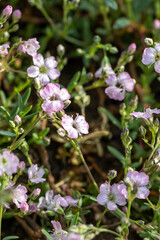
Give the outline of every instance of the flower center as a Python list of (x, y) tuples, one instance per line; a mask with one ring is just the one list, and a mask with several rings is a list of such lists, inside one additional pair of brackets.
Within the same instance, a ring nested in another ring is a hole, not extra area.
[(46, 73), (47, 71), (46, 67), (44, 66), (43, 66), (39, 68), (40, 73)]
[(160, 54), (157, 54), (155, 58), (155, 62), (156, 61), (160, 60)]
[(2, 158), (2, 164), (6, 164), (7, 162), (5, 158)]
[(114, 201), (114, 197), (111, 192), (110, 194), (109, 192), (108, 197), (109, 201)]

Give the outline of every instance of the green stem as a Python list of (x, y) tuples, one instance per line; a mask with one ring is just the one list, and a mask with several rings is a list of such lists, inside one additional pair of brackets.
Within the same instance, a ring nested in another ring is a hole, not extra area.
[(24, 132), (24, 133), (15, 143), (11, 144), (10, 149), (11, 151), (15, 149), (16, 148), (16, 144), (17, 146), (19, 142), (33, 129), (40, 120), (40, 118), (39, 118), (35, 120), (33, 124), (34, 125), (32, 125), (28, 128), (29, 129)]
[(128, 220), (130, 220), (130, 216), (131, 208), (132, 201), (128, 201), (128, 207), (126, 216)]
[(106, 213), (108, 209), (106, 208), (102, 214), (99, 221), (97, 222), (96, 227), (99, 227), (103, 217)]
[(1, 240), (1, 236), (2, 238), (1, 233), (2, 229), (1, 231), (2, 227), (2, 219), (3, 211), (3, 207), (4, 206), (0, 205), (0, 240)]
[(78, 152), (81, 159), (85, 167), (92, 182), (96, 189), (99, 191), (98, 186), (92, 175), (88, 166), (84, 158), (78, 143), (77, 141), (70, 140), (70, 141), (73, 146)]

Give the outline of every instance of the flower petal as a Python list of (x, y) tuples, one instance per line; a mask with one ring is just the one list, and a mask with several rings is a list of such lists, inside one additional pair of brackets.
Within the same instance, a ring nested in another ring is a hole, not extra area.
[(31, 66), (27, 69), (27, 73), (29, 77), (34, 78), (38, 76), (39, 74), (39, 68), (36, 66)]
[(142, 62), (144, 65), (150, 65), (154, 63), (155, 61), (156, 54), (156, 50), (154, 48), (150, 47), (151, 48), (145, 48), (144, 53), (143, 51)]
[(38, 66), (39, 67), (43, 66), (44, 64), (44, 59), (42, 55), (40, 54), (38, 54), (34, 56), (33, 59), (34, 65)]

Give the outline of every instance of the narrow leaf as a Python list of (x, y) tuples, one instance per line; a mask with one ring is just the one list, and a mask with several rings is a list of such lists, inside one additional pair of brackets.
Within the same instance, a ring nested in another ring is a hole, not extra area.
[(12, 137), (16, 137), (16, 134), (15, 133), (3, 130), (0, 130), (0, 135)]
[(99, 106), (98, 111), (105, 113), (111, 122), (120, 129), (121, 129), (121, 125), (120, 121), (116, 118), (106, 109), (102, 107), (100, 107)]
[(118, 6), (116, 0), (104, 0), (104, 3), (109, 7), (114, 10), (117, 10), (118, 8)]
[(79, 212), (77, 212), (75, 216), (73, 218), (71, 224), (71, 226), (76, 225), (79, 217)]
[(22, 98), (23, 104), (25, 106), (29, 98), (31, 92), (31, 88), (28, 88), (25, 92)]
[(75, 88), (80, 77), (81, 72), (79, 70), (73, 77), (67, 87), (67, 88), (69, 92), (70, 94), (74, 88)]
[(28, 107), (19, 113), (19, 116), (22, 117), (26, 115), (32, 108), (32, 106), (28, 106)]
[(16, 239), (20, 238), (17, 236), (8, 236), (2, 239), (3, 240), (7, 240)]
[(35, 112), (33, 113), (23, 117), (22, 119), (28, 119), (33, 117), (34, 116), (39, 114), (39, 112)]
[(109, 151), (110, 152), (114, 155), (112, 156), (115, 156), (120, 162), (124, 167), (125, 165), (125, 158), (122, 154), (122, 152), (121, 154), (118, 150), (111, 146), (107, 146), (107, 148)]
[(10, 118), (10, 114), (6, 109), (5, 107), (1, 106), (0, 105), (0, 109), (5, 113), (8, 118)]
[(18, 114), (19, 110), (18, 104), (13, 110), (11, 113), (11, 119), (15, 117), (16, 114)]
[(41, 230), (43, 234), (47, 237), (48, 240), (53, 240), (52, 236), (44, 229)]
[(19, 92), (18, 94), (18, 105), (20, 112), (23, 108), (23, 103), (22, 98)]
[(121, 29), (126, 27), (130, 25), (131, 21), (127, 18), (123, 17), (119, 18), (115, 21), (115, 22), (113, 26), (114, 29)]

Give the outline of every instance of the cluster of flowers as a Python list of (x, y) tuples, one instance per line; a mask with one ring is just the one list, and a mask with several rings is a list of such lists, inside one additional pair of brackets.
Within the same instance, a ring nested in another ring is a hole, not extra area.
[[(22, 41), (18, 47), (18, 53), (26, 53), (31, 56), (32, 56), (34, 65), (29, 67), (27, 70), (27, 74), (30, 78), (34, 78), (35, 85), (38, 91), (38, 93), (42, 101), (43, 102), (41, 106), (44, 112), (53, 117), (55, 116), (57, 112), (64, 110), (70, 103), (71, 96), (66, 88), (60, 88), (60, 85), (58, 83), (54, 83), (50, 82), (57, 79), (60, 75), (60, 71), (56, 68), (58, 63), (53, 56), (47, 57), (45, 60), (42, 55), (37, 53), (40, 47), (40, 45), (36, 38), (33, 38), (26, 41)], [(67, 133), (69, 138), (78, 138), (79, 135), (84, 134), (88, 134), (89, 126), (84, 117), (79, 114), (74, 121), (73, 117), (67, 115), (63, 113), (61, 124), (64, 130), (65, 134)], [(6, 43), (0, 46), (0, 55), (7, 55), (8, 51), (9, 45)], [(7, 19), (11, 15), (12, 11), (12, 6), (7, 6), (3, 11), (3, 15), (7, 16)], [(13, 15), (20, 18), (21, 17), (20, 10), (15, 10)]]
[[(105, 80), (106, 84), (109, 85), (105, 90), (105, 92), (111, 100), (112, 99), (122, 101), (125, 97), (125, 92), (132, 92), (134, 88), (134, 79), (132, 79), (130, 75), (126, 72), (122, 72), (117, 76), (109, 64), (104, 67), (102, 67), (96, 71), (95, 76), (97, 78), (102, 78), (104, 71), (107, 75), (107, 77)], [(136, 49), (136, 47), (135, 43), (132, 43), (128, 48), (128, 53), (129, 55), (134, 53)]]
[(51, 221), (52, 224), (54, 228), (53, 233), (52, 232), (51, 237), (55, 240), (84, 240), (83, 236), (81, 234), (75, 233), (68, 233), (62, 229), (61, 224), (59, 222), (55, 221)]
[[(63, 197), (59, 194), (55, 195), (54, 194), (52, 190), (46, 192), (45, 197), (41, 197), (39, 198), (39, 202), (37, 206), (33, 203), (30, 203), (31, 200), (35, 200), (36, 197), (38, 197), (41, 191), (38, 187), (31, 193), (30, 197), (29, 204), (27, 203), (28, 195), (27, 197), (27, 192), (28, 192), (26, 187), (20, 184), (16, 187), (15, 186), (15, 182), (10, 180), (9, 180), (8, 184), (5, 188), (5, 190), (10, 190), (11, 194), (11, 197), (13, 201), (16, 205), (23, 213), (32, 212), (36, 212), (37, 208), (40, 210), (45, 209), (49, 211), (57, 211), (58, 207), (78, 206), (75, 204), (79, 201), (74, 199), (70, 196), (67, 196)], [(1, 155), (0, 153), (0, 177), (4, 178), (2, 177), (8, 176), (8, 180), (12, 178), (12, 174), (16, 174), (17, 172), (17, 176), (20, 176), (25, 168), (25, 163), (19, 161), (18, 157), (9, 151), (5, 149), (4, 149), (2, 153)], [(38, 164), (32, 164), (28, 169), (28, 177), (30, 182), (29, 183), (30, 185), (37, 184), (46, 180), (45, 178), (42, 178), (45, 173), (44, 169), (40, 168), (40, 170), (37, 165)], [(7, 208), (9, 208), (9, 204), (5, 202), (4, 205)]]
[(108, 210), (116, 210), (117, 208), (117, 204), (123, 207), (126, 203), (126, 199), (130, 198), (132, 196), (128, 196), (128, 188), (131, 187), (131, 193), (133, 196), (132, 198), (146, 199), (148, 196), (150, 192), (148, 188), (146, 186), (149, 182), (149, 177), (143, 172), (140, 173), (136, 171), (132, 171), (128, 172), (124, 181), (124, 183), (110, 185), (108, 182), (105, 183), (100, 186), (100, 193), (97, 197), (98, 203), (102, 205), (107, 205)]

